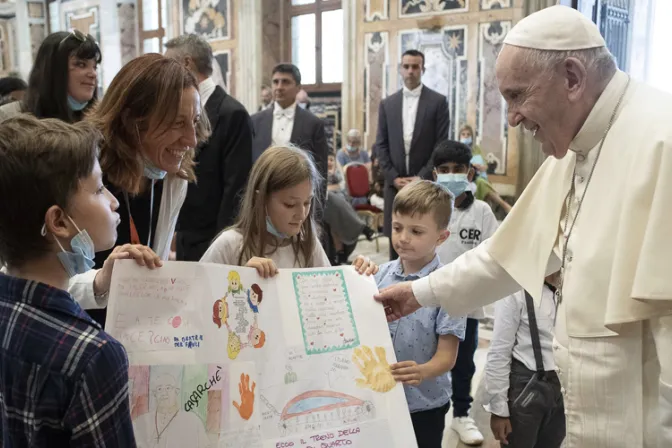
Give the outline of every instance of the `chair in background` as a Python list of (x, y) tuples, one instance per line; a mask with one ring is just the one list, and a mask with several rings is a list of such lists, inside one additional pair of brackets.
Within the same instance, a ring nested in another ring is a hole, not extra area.
[[(368, 169), (364, 164), (358, 163), (351, 163), (342, 168), (348, 193), (352, 197), (368, 197), (370, 192), (369, 175)], [(379, 252), (379, 244), (378, 239), (380, 235), (379, 228), (382, 227), (384, 216), (382, 210), (370, 204), (362, 204), (360, 205), (353, 205), (358, 215), (363, 218), (369, 227), (373, 229), (375, 233), (374, 238), (376, 245), (376, 251)]]

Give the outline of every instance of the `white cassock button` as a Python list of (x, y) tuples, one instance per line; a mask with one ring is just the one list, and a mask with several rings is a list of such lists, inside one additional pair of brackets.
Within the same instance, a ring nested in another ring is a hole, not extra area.
[(558, 350), (559, 349), (559, 345), (557, 343), (553, 343), (552, 347), (554, 350)]
[(585, 181), (585, 177), (583, 176), (578, 176), (577, 179), (578, 183), (581, 184)]
[(585, 160), (586, 156), (582, 154), (577, 154), (577, 156), (576, 157), (579, 162), (583, 162)]

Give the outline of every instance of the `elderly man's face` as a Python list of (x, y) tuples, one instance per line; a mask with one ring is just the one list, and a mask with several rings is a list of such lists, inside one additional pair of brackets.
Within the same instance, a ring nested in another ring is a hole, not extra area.
[(361, 138), (359, 137), (348, 137), (347, 139), (348, 145), (352, 147), (353, 148), (359, 149), (361, 145)]
[(534, 132), (534, 138), (541, 143), (544, 153), (560, 159), (566, 155), (569, 145), (576, 134), (574, 125), (576, 118), (573, 97), (568, 91), (567, 79), (555, 71), (551, 74), (540, 72), (525, 62), (524, 50), (505, 44), (496, 63), (496, 73), (500, 91), (508, 106), (508, 121), (510, 126), (514, 127), (521, 124), (529, 131)]
[(175, 379), (169, 375), (164, 375), (159, 377), (153, 392), (157, 401), (157, 405), (159, 409), (165, 409), (174, 407), (177, 403), (177, 399), (179, 390), (175, 383)]

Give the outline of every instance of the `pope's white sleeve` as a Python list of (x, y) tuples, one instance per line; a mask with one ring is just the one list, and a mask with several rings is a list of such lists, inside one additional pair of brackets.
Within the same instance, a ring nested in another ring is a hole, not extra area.
[[(452, 316), (466, 315), (480, 307), (490, 304), (521, 289), (517, 282), (492, 257), (487, 250), (489, 241), (485, 240), (482, 244), (458, 257), (455, 261), (412, 283), (413, 292), (418, 302), (423, 306), (439, 306)], [(552, 252), (547, 268), (547, 275), (558, 270), (559, 264), (558, 257)]]
[(93, 288), (93, 284), (98, 270), (92, 269), (82, 274), (78, 274), (71, 278), (68, 287), (68, 291), (79, 304), (82, 309), (97, 309), (107, 307), (107, 296), (99, 302), (96, 300)]

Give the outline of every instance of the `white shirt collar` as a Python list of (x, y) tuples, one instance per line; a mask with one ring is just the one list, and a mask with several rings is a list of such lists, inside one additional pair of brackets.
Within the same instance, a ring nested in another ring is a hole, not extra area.
[(201, 106), (204, 108), (211, 95), (213, 94), (217, 85), (211, 77), (204, 79), (201, 83), (200, 82), (198, 87), (201, 98)]
[(277, 111), (290, 111), (295, 112), (297, 105), (296, 101), (286, 108), (283, 108), (276, 102), (273, 103), (274, 110), (274, 114)]
[(413, 89), (412, 90), (407, 88), (405, 84), (403, 87), (403, 89), (404, 93), (408, 92), (415, 96), (419, 97), (421, 93), (423, 86), (422, 82), (420, 85)]

